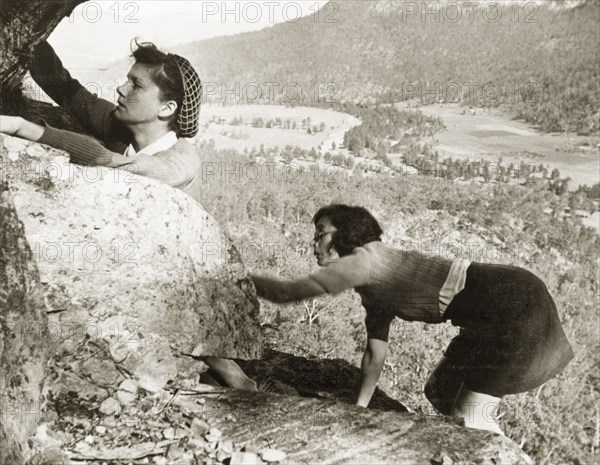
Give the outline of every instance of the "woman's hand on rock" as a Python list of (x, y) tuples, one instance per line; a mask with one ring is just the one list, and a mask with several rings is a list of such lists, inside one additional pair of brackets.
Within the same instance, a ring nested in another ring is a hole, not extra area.
[(21, 138), (32, 141), (38, 141), (44, 133), (45, 129), (44, 127), (26, 120), (20, 117), (3, 115), (0, 115), (0, 133)]
[(20, 117), (3, 115), (0, 115), (0, 133), (12, 136), (16, 136), (21, 128), (22, 124), (24, 120)]

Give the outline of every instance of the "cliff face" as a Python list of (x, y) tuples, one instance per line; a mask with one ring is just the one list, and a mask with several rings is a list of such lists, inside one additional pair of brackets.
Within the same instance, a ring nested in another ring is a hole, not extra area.
[[(104, 401), (106, 409), (124, 407), (127, 389), (157, 392), (181, 372), (193, 377), (207, 368), (197, 357), (206, 356), (261, 358), (262, 344), (258, 321), (258, 302), (244, 267), (228, 238), (222, 235), (216, 222), (200, 205), (180, 191), (150, 179), (127, 175), (114, 170), (72, 166), (65, 155), (15, 138), (2, 137), (2, 148), (2, 259), (2, 383), (9, 386), (6, 402), (11, 410), (36, 407), (24, 421), (15, 414), (2, 416), (7, 435), (0, 449), (11, 454), (20, 452), (14, 444), (24, 444), (41, 412), (40, 391), (46, 352), (59, 359), (72, 354), (73, 364), (56, 363), (53, 373), (60, 380), (57, 396), (79, 394), (90, 408), (98, 408)], [(55, 380), (47, 377), (48, 390)]]
[[(0, 398), (0, 463), (20, 463), (28, 453), (27, 439), (40, 419), (41, 409), (41, 387), (48, 350), (45, 340), (48, 334), (42, 287), (37, 269), (18, 214), (15, 208), (6, 173), (6, 166), (2, 157), (0, 181)], [(28, 103), (21, 93), (21, 82), (28, 66), (33, 46), (39, 41), (45, 39), (65, 15), (69, 14), (80, 1), (7, 0), (2, 2), (0, 10), (0, 111), (5, 114), (20, 114), (29, 116), (56, 113), (47, 106)], [(69, 121), (68, 117), (62, 116), (57, 119)], [(0, 151), (6, 152), (0, 143)]]
[(19, 463), (27, 452), (27, 439), (40, 419), (42, 399), (40, 389), (44, 374), (44, 368), (48, 353), (43, 339), (47, 336), (47, 321), (43, 303), (43, 292), (38, 272), (21, 222), (16, 211), (7, 183), (0, 177), (0, 463)]

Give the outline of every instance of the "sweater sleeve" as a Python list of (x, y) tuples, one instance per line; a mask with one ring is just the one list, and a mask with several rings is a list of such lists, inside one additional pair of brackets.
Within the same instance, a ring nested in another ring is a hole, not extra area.
[(152, 178), (178, 188), (183, 188), (195, 177), (200, 167), (200, 159), (191, 145), (186, 152), (177, 149), (181, 146), (180, 142), (172, 148), (152, 155), (139, 154), (133, 157), (127, 157), (119, 153), (111, 151), (91, 137), (64, 130), (57, 129), (46, 124), (45, 131), (38, 142), (66, 151), (71, 155), (70, 161), (82, 165), (96, 165), (124, 169), (135, 174)]
[(318, 272), (310, 275), (310, 278), (318, 282), (329, 294), (337, 294), (347, 289), (365, 285), (368, 283), (370, 272), (370, 261), (367, 252), (361, 247), (355, 249), (352, 254), (341, 258), (339, 260), (324, 267)]
[(30, 69), (30, 74), (37, 84), (60, 106), (73, 114), (78, 121), (95, 137), (106, 143), (112, 128), (113, 120), (110, 116), (116, 107), (113, 103), (98, 97), (90, 92), (75, 79), (70, 74), (64, 67), (51, 45), (44, 41), (37, 45), (34, 51), (32, 63)]

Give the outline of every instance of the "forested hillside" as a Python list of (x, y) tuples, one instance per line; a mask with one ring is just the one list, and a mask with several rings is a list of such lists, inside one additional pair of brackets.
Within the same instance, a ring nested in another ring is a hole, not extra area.
[(385, 103), (416, 99), (426, 102), (460, 100), (464, 105), (495, 107), (500, 106), (546, 131), (575, 131), (582, 134), (598, 133), (600, 113), (599, 93), (600, 33), (600, 1), (583, 2), (572, 8), (551, 8), (551, 2), (537, 5), (533, 3), (499, 2), (501, 10), (484, 7), (482, 2), (470, 2), (479, 5), (459, 10), (439, 6), (427, 15), (420, 10), (422, 2), (382, 1), (338, 1), (329, 3), (318, 12), (294, 22), (282, 23), (260, 31), (202, 41), (184, 46), (179, 51), (190, 59), (200, 71), (205, 83), (211, 83), (206, 96), (212, 100), (254, 99), (258, 94), (264, 102), (272, 98), (281, 103), (297, 103), (297, 95), (282, 90), (303, 87), (304, 104), (324, 104), (334, 101), (370, 99)]
[[(198, 144), (207, 168), (203, 204), (227, 231), (251, 271), (293, 279), (318, 270), (312, 252), (311, 238), (315, 232), (309, 220), (319, 207), (335, 202), (366, 206), (380, 220), (385, 232), (383, 241), (399, 247), (449, 258), (466, 258), (476, 261), (519, 265), (534, 272), (543, 279), (556, 301), (560, 316), (576, 355), (565, 371), (539, 388), (524, 394), (507, 396), (502, 403), (499, 421), (505, 432), (540, 464), (598, 464), (598, 396), (600, 381), (597, 368), (599, 363), (597, 251), (600, 246), (599, 237), (592, 229), (584, 227), (579, 218), (546, 214), (545, 207), (561, 212), (568, 204), (567, 195), (558, 196), (543, 186), (522, 187), (513, 183), (501, 184), (458, 183), (423, 176), (393, 177), (386, 175), (363, 176), (358, 169), (350, 177), (345, 170), (302, 169), (296, 164), (280, 164), (275, 171), (256, 171), (261, 165), (234, 151), (216, 150), (213, 143)], [(359, 366), (365, 342), (364, 311), (356, 294), (346, 292), (336, 297), (326, 296), (283, 306), (261, 301), (261, 322), (267, 346), (299, 356), (322, 358), (342, 358)], [(392, 330), (389, 351), (380, 386), (398, 400), (420, 412), (435, 414), (423, 394), (423, 384), (451, 339), (457, 334), (457, 327), (404, 321), (396, 319)], [(234, 176), (236, 170), (261, 174), (257, 176)]]

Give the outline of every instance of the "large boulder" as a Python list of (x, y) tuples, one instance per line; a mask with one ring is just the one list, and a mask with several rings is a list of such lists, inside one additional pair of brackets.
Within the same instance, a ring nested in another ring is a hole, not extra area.
[(22, 224), (15, 209), (7, 183), (0, 176), (0, 464), (19, 464), (27, 453), (27, 438), (35, 428), (41, 413), (41, 386), (44, 376), (47, 353), (44, 342), (47, 335), (42, 286)]
[(260, 358), (262, 345), (258, 321), (258, 301), (240, 258), (211, 215), (186, 194), (159, 182), (122, 171), (99, 167), (83, 167), (71, 164), (64, 153), (14, 138), (4, 137), (3, 174), (8, 179), (17, 217), (25, 225), (25, 234), (45, 288), (44, 300), (47, 307), (51, 350), (72, 353), (90, 340), (107, 348), (111, 360), (98, 359), (79, 366), (85, 378), (104, 388), (108, 381), (100, 379), (113, 372), (115, 384), (123, 380), (116, 374), (127, 373), (145, 390), (156, 391), (162, 387), (182, 369), (189, 370), (194, 358), (206, 356), (246, 358)]
[(208, 412), (210, 424), (235, 444), (253, 444), (257, 449), (272, 448), (287, 453), (286, 463), (332, 464), (342, 465), (355, 464), (425, 465), (479, 464), (528, 465), (532, 463), (513, 441), (493, 433), (465, 428), (454, 418), (372, 410), (331, 400), (321, 400), (261, 392), (233, 391), (216, 395), (206, 395), (201, 403), (192, 396), (179, 396), (174, 401), (190, 419)]

